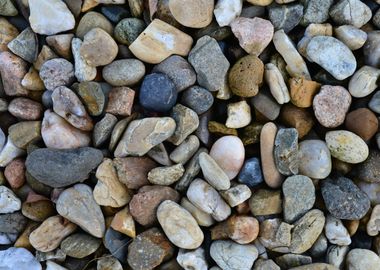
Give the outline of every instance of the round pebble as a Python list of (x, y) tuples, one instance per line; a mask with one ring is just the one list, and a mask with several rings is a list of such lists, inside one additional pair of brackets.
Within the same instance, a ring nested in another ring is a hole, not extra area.
[(299, 169), (299, 173), (314, 179), (323, 179), (327, 177), (331, 172), (332, 168), (332, 164), (330, 152), (325, 142), (320, 140), (303, 140), (299, 145), (300, 160)]
[(143, 20), (136, 18), (126, 18), (122, 20), (115, 26), (114, 32), (115, 38), (119, 43), (123, 44), (128, 45), (132, 44), (135, 39), (136, 41), (136, 39), (146, 27), (146, 26)]
[(182, 92), (181, 103), (186, 106), (193, 110), (199, 115), (204, 113), (208, 110), (210, 109), (214, 102), (214, 98), (211, 93), (206, 89), (199, 86), (193, 86)]

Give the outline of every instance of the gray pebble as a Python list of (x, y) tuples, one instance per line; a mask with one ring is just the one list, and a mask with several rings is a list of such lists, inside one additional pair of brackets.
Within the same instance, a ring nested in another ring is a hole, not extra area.
[(146, 26), (143, 20), (136, 18), (127, 18), (122, 20), (115, 26), (114, 33), (115, 38), (118, 42), (122, 44), (129, 45), (143, 32), (146, 27)]
[(297, 4), (280, 5), (276, 4), (272, 4), (269, 8), (269, 18), (273, 25), (276, 30), (283, 29), (285, 33), (289, 32), (299, 24), (303, 16), (303, 10), (304, 8), (302, 4), (296, 3)]
[(380, 68), (380, 30), (378, 31), (372, 31), (367, 33), (367, 40), (363, 47), (363, 51), (365, 62), (366, 64), (376, 68)]
[(123, 59), (121, 60), (117, 60), (108, 65), (104, 67), (103, 71), (103, 77), (110, 85), (115, 86), (131, 86), (136, 84), (142, 79), (145, 74), (145, 67), (144, 63), (137, 59)]
[(170, 157), (170, 158), (173, 162), (178, 163), (184, 164), (195, 154), (198, 149), (200, 145), (200, 143), (198, 137), (194, 135), (190, 135), (178, 146), (171, 152)]
[(298, 131), (294, 128), (285, 128), (279, 130), (276, 135), (275, 142), (274, 155), (277, 168), (281, 174), (286, 175), (298, 174), (299, 165), (300, 159), (299, 161), (298, 142)]
[(198, 115), (202, 114), (208, 110), (210, 109), (213, 104), (214, 100), (213, 96), (208, 90), (198, 86), (193, 86), (184, 91), (181, 99), (181, 103), (186, 106), (194, 110)]
[(380, 114), (380, 91), (377, 91), (372, 97), (369, 103), (368, 102), (368, 107), (374, 112)]
[(110, 138), (113, 129), (117, 122), (117, 118), (114, 115), (107, 113), (105, 115), (100, 121), (95, 124), (93, 132), (93, 143), (95, 147), (99, 147), (100, 146), (106, 141)]
[(306, 26), (312, 23), (323, 23), (328, 20), (329, 16), (329, 10), (334, 1), (332, 0), (326, 0), (322, 1), (318, 0), (301, 0), (301, 1), (304, 5), (304, 14), (300, 23), (301, 25)]
[(16, 213), (4, 214), (0, 215), (0, 233), (15, 233), (20, 234), (24, 229), (27, 223), (27, 218), (24, 216), (19, 212), (14, 212)]
[(341, 0), (330, 8), (330, 16), (334, 21), (336, 23), (340, 25), (346, 24), (350, 24), (358, 28), (362, 27), (365, 24), (371, 19), (372, 13), (370, 9), (366, 4), (359, 0)]
[(14, 39), (10, 42), (8, 44), (8, 48), (15, 54), (19, 56), (25, 60), (30, 63), (34, 63), (37, 58), (38, 52), (38, 41), (37, 36), (30, 27), (29, 27), (24, 30)]
[(72, 84), (75, 80), (74, 73), (74, 67), (72, 63), (67, 60), (63, 58), (56, 58), (47, 61), (42, 65), (39, 74), (45, 86), (49, 90), (53, 90), (59, 86), (68, 86)]
[(265, 94), (260, 91), (256, 96), (251, 99), (251, 104), (262, 114), (270, 120), (274, 120), (279, 116), (281, 107), (273, 98), (273, 97), (267, 94)]

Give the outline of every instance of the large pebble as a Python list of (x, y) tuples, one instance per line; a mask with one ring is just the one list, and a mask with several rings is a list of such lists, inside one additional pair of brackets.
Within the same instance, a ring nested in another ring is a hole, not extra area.
[(14, 116), (20, 119), (27, 120), (37, 120), (41, 118), (42, 112), (43, 110), (41, 104), (35, 101), (31, 100), (27, 98), (19, 97), (20, 98), (15, 98), (9, 103), (8, 107), (8, 111)]
[(348, 89), (353, 97), (360, 98), (370, 95), (374, 90), (378, 87), (377, 82), (380, 76), (380, 69), (375, 68), (370, 66), (363, 66), (357, 71), (355, 73), (351, 78), (348, 87)]
[(329, 12), (330, 16), (336, 23), (340, 25), (345, 24), (349, 24), (354, 26), (358, 28), (362, 27), (365, 24), (371, 19), (372, 15), (371, 9), (363, 2), (359, 0), (340, 0), (333, 6), (331, 8)]
[(4, 214), (11, 213), (17, 211), (21, 209), (21, 202), (19, 198), (13, 193), (13, 191), (5, 186), (0, 186), (0, 214)]
[(30, 27), (29, 27), (24, 30), (13, 40), (9, 43), (8, 42), (8, 47), (12, 52), (30, 63), (32, 63), (36, 60), (38, 52), (38, 42), (36, 34), (34, 33)]
[(280, 129), (277, 133), (274, 145), (274, 156), (277, 168), (280, 173), (284, 175), (288, 175), (297, 174), (299, 169), (299, 162), (300, 164), (298, 145), (298, 133), (296, 129), (292, 128), (283, 128), (285, 129)]
[(357, 135), (349, 131), (343, 130), (337, 130), (335, 131), (330, 131), (326, 133), (325, 140), (328, 147), (332, 156), (342, 161), (349, 163), (355, 164), (360, 163), (366, 160), (369, 154), (369, 149), (366, 143)]
[(355, 27), (351, 25), (343, 25), (334, 29), (335, 34), (337, 38), (345, 44), (352, 50), (356, 50), (361, 48), (365, 43), (367, 39), (367, 33), (362, 30)]
[(332, 5), (334, 1), (332, 0), (321, 1), (317, 0), (310, 0), (303, 2), (304, 6), (304, 13), (302, 18), (300, 24), (304, 26), (311, 24), (323, 23), (329, 19), (329, 10)]
[(41, 265), (31, 252), (24, 248), (11, 247), (0, 251), (0, 268), (4, 270), (43, 270)]
[(181, 24), (187, 27), (196, 28), (201, 28), (205, 27), (211, 23), (213, 16), (214, 5), (214, 1), (210, 0), (169, 0), (169, 7), (170, 11), (175, 19), (177, 21)]
[(74, 258), (83, 258), (95, 252), (99, 247), (101, 243), (100, 239), (98, 239), (87, 234), (83, 233), (76, 233), (69, 236), (62, 241), (60, 245), (61, 250), (67, 255)]
[(332, 167), (331, 157), (330, 152), (325, 142), (321, 140), (303, 140), (299, 145), (300, 162), (299, 167), (299, 173), (305, 175), (314, 179), (324, 179), (330, 174)]
[(105, 232), (105, 222), (103, 214), (99, 206), (94, 199), (92, 189), (88, 186), (84, 184), (77, 184), (72, 187), (65, 190), (61, 193), (58, 199), (56, 204), (57, 212), (62, 216), (81, 227), (85, 231), (98, 238), (103, 237)]
[(113, 86), (129, 86), (137, 84), (142, 78), (145, 74), (145, 68), (144, 64), (140, 61), (136, 59), (123, 59), (121, 60), (117, 60), (108, 65), (104, 67), (103, 72), (102, 70), (103, 77), (107, 82)]
[(172, 110), (171, 117), (175, 120), (176, 124), (176, 128), (172, 136), (167, 140), (175, 145), (179, 145), (192, 133), (198, 128), (199, 124), (199, 119), (197, 113), (192, 110), (178, 103)]
[(353, 249), (347, 254), (346, 261), (347, 270), (360, 270), (375, 269), (379, 269), (380, 267), (380, 259), (378, 255), (372, 251), (367, 249), (364, 249), (357, 248)]
[(39, 74), (44, 84), (47, 89), (52, 91), (56, 88), (60, 86), (67, 86), (71, 85), (74, 81), (74, 67), (71, 62), (63, 58), (56, 58), (47, 61), (42, 65)]
[(351, 244), (351, 239), (349, 234), (346, 228), (343, 224), (341, 220), (334, 217), (330, 215), (327, 215), (326, 219), (325, 228), (325, 234), (330, 243), (342, 246), (347, 246)]
[(87, 179), (90, 172), (99, 165), (103, 157), (102, 151), (93, 148), (85, 147), (86, 148), (66, 149), (62, 150), (45, 148), (38, 149), (29, 154), (26, 161), (26, 167), (28, 172), (39, 181), (53, 187), (64, 187)]
[(357, 64), (355, 57), (349, 48), (343, 43), (337, 39), (332, 37), (326, 36), (316, 36), (312, 38), (307, 46), (306, 53), (309, 60), (318, 64), (338, 80), (343, 80), (347, 78), (353, 74), (356, 70)]

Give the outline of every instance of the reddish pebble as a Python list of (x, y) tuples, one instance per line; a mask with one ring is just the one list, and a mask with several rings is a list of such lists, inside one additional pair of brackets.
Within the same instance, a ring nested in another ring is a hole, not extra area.
[(348, 130), (353, 132), (360, 136), (363, 140), (367, 141), (371, 139), (376, 133), (378, 129), (378, 120), (376, 116), (373, 112), (366, 108), (359, 108), (347, 114), (345, 124)]
[(36, 120), (40, 119), (42, 115), (43, 109), (41, 104), (35, 101), (31, 100), (27, 98), (16, 98), (11, 101), (9, 105), (8, 110), (12, 115), (20, 119), (25, 120)]
[(21, 82), (28, 70), (27, 68), (27, 64), (24, 60), (17, 56), (9, 52), (0, 52), (0, 72), (2, 79), (3, 84), (5, 93), (9, 96), (24, 96), (28, 94), (28, 91), (21, 84)]
[(127, 87), (118, 87), (112, 89), (109, 94), (109, 100), (108, 105), (106, 109), (106, 112), (110, 113), (115, 115), (128, 116), (131, 114), (133, 104), (135, 93), (135, 91)]
[(6, 167), (4, 171), (4, 175), (5, 177), (12, 189), (17, 189), (21, 187), (25, 182), (25, 172), (26, 170), (25, 165), (25, 161), (22, 159), (18, 158), (10, 162)]

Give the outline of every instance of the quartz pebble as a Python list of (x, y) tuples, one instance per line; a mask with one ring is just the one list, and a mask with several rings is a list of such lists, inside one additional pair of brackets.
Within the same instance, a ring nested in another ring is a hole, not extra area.
[(251, 111), (250, 107), (246, 101), (239, 101), (241, 102), (232, 103), (228, 104), (227, 111), (228, 117), (226, 121), (226, 127), (231, 128), (241, 128), (247, 126), (251, 121)]
[(13, 193), (13, 191), (8, 188), (4, 186), (0, 186), (0, 214), (4, 214), (11, 213), (17, 211), (21, 209), (21, 202), (19, 198)]
[(332, 168), (332, 164), (330, 152), (325, 142), (318, 140), (303, 140), (299, 145), (300, 162), (299, 167), (299, 173), (314, 179), (323, 179), (327, 177), (331, 172)]
[(377, 87), (377, 81), (380, 76), (380, 69), (375, 68), (370, 66), (363, 66), (357, 71), (355, 73), (351, 78), (348, 87), (348, 89), (353, 97), (359, 98), (367, 96), (371, 94)]
[(331, 244), (336, 244), (342, 246), (347, 246), (351, 244), (351, 239), (349, 234), (347, 230), (340, 219), (338, 219), (330, 215), (329, 214), (326, 218), (325, 229), (325, 234), (327, 238)]
[(228, 25), (236, 18), (241, 14), (243, 4), (241, 0), (225, 1), (227, 0), (219, 0), (216, 5), (214, 9), (214, 14), (219, 26), (223, 27)]
[(41, 265), (31, 252), (24, 248), (10, 247), (10, 248), (3, 250), (0, 251), (0, 267), (4, 269), (5, 270), (11, 270), (15, 269), (24, 270), (42, 270), (42, 266)]
[(352, 50), (356, 50), (361, 48), (365, 43), (367, 39), (367, 33), (351, 25), (343, 25), (334, 29), (334, 30), (336, 37), (346, 45)]

